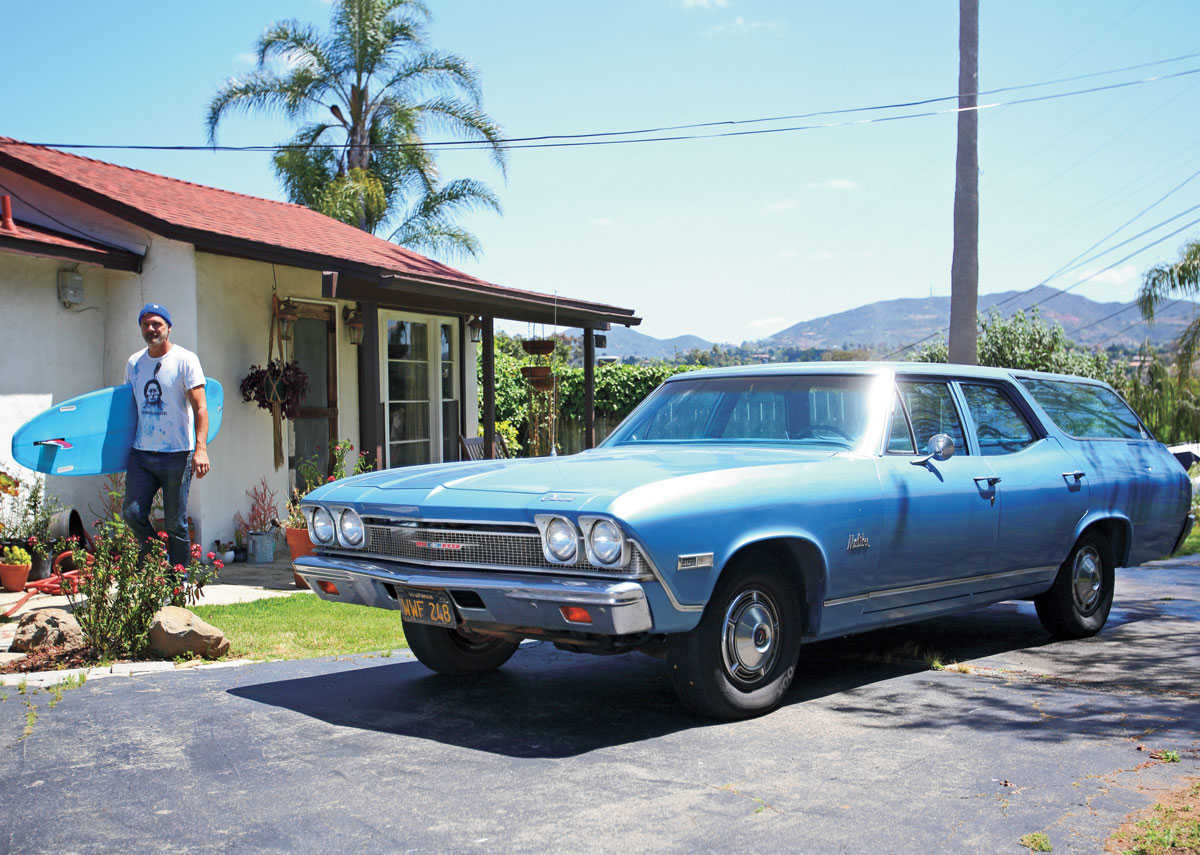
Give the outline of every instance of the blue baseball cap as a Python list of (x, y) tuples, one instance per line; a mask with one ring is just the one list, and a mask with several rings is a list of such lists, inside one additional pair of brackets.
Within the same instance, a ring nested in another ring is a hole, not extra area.
[(140, 311), (138, 315), (138, 324), (140, 325), (144, 316), (148, 314), (152, 314), (160, 316), (166, 323), (169, 328), (173, 326), (170, 314), (164, 306), (156, 303), (147, 303)]

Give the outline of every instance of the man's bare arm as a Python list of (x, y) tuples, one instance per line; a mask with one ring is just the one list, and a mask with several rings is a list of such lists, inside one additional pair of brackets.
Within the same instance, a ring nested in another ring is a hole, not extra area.
[(211, 470), (207, 450), (208, 419), (205, 386), (198, 386), (187, 391), (187, 400), (193, 411), (195, 427), (195, 448), (193, 456), (193, 474), (198, 478), (202, 478)]

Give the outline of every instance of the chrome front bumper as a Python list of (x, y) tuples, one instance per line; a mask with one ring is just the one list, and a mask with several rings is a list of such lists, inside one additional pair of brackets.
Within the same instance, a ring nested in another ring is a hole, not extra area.
[[(654, 626), (645, 592), (640, 582), (528, 574), (434, 569), (361, 558), (313, 555), (296, 558), (292, 566), (314, 592), (323, 599), (399, 610), (398, 592), (405, 587), (448, 591), (464, 624), (493, 624), (504, 627), (533, 627), (556, 631), (571, 631), (605, 635), (626, 635), (648, 631)], [(566, 621), (559, 609), (564, 606), (583, 606), (593, 618), (590, 624)], [(339, 594), (329, 594), (318, 585), (322, 581), (333, 582)]]

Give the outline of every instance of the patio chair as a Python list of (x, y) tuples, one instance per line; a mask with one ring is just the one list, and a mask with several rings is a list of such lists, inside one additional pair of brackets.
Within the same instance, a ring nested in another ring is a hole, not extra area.
[[(483, 436), (465, 437), (459, 435), (459, 443), (462, 460), (476, 461), (485, 459), (485, 448)], [(493, 458), (508, 458), (510, 455), (503, 438), (500, 434), (495, 434), (493, 450)]]

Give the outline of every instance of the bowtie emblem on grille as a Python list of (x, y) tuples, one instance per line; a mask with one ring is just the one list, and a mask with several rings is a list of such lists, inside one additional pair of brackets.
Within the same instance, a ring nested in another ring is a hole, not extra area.
[(452, 551), (464, 549), (464, 544), (449, 542), (442, 542), (419, 540), (415, 540), (414, 544), (418, 547), (426, 548), (436, 550), (447, 550)]

